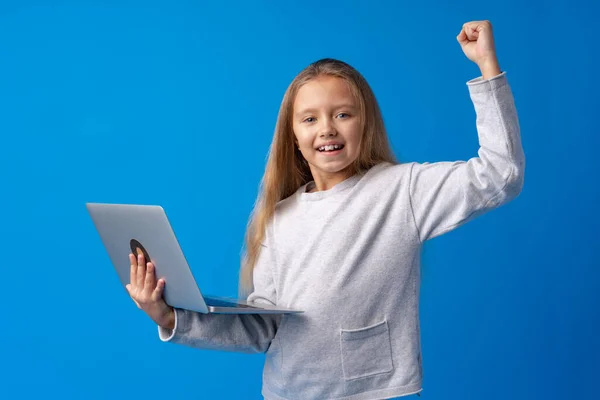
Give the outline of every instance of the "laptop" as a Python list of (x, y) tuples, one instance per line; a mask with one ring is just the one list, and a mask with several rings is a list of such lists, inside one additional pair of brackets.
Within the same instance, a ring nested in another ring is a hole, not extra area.
[(162, 206), (148, 205), (86, 203), (86, 207), (97, 230), (121, 282), (124, 287), (130, 282), (130, 269), (129, 254), (140, 251), (144, 254), (146, 262), (150, 261), (154, 264), (157, 279), (164, 278), (166, 283), (163, 295), (166, 303), (173, 307), (204, 313), (237, 314), (272, 314), (301, 313), (302, 311), (242, 300), (218, 296), (206, 296), (202, 294), (182, 251)]

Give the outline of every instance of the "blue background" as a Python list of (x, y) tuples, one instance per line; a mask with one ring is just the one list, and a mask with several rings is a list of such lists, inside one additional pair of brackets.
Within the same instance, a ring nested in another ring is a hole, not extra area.
[(0, 398), (188, 398), (259, 399), (263, 356), (214, 352), (161, 343), (152, 321), (136, 308), (121, 286), (85, 208), (85, 201), (160, 204), (165, 208), (200, 285), (207, 292), (236, 296), (240, 252), (247, 219), (254, 202), (283, 93), (295, 75), (309, 63), (325, 56), (346, 60), (364, 74), (378, 97), (395, 152), (402, 161), (435, 161), (467, 159), (477, 154), (475, 116), (465, 83), (480, 72), (463, 54), (455, 38), (464, 22), (488, 18), (493, 23), (500, 66), (506, 71), (517, 103), (527, 161), (525, 185), (519, 199), (425, 245), (421, 306), (425, 399), (589, 399), (597, 393), (600, 352), (600, 277), (598, 255), (599, 137), (592, 113), (598, 113), (598, 5), (582, 1), (523, 1), (485, 2), (432, 0), (419, 2), (388, 1), (334, 2), (289, 1), (219, 2), (1, 2), (0, 15), (0, 177), (1, 235)]

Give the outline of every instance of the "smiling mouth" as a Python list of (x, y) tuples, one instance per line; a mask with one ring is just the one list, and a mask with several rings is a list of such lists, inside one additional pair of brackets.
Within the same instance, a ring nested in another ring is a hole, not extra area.
[(344, 148), (344, 145), (325, 145), (327, 146), (322, 146), (317, 149), (320, 152), (332, 152), (340, 150)]

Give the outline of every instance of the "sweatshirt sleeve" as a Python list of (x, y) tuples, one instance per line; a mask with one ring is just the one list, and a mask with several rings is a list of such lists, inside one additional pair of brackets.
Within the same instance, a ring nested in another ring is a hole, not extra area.
[[(172, 331), (158, 326), (159, 337), (162, 341), (185, 345), (198, 348), (249, 353), (259, 353), (267, 351), (279, 325), (281, 314), (206, 314), (175, 308), (175, 326)], [(271, 305), (276, 305), (276, 294), (272, 271), (274, 259), (272, 246), (266, 242), (262, 246), (253, 274), (254, 289), (247, 299), (249, 301)]]
[(412, 164), (410, 175), (410, 199), (416, 225), (421, 242), (425, 241), (450, 231), (484, 213), (502, 205), (516, 197), (522, 189), (524, 177), (525, 158), (521, 142), (518, 118), (511, 89), (507, 81), (506, 71), (485, 81), (481, 76), (466, 83), (476, 112), (476, 126), (479, 138), (478, 156), (465, 161)]

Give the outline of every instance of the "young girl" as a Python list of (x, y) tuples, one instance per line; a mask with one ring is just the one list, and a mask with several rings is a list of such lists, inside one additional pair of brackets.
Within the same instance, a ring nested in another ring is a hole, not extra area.
[(396, 163), (390, 149), (380, 111), (369, 85), (357, 71), (343, 62), (325, 58), (308, 66), (292, 81), (283, 99), (258, 202), (248, 226), (246, 252), (241, 275), (241, 286), (250, 301), (304, 310), (303, 314), (269, 315), (231, 315), (203, 314), (169, 307), (162, 298), (164, 279), (156, 280), (153, 264), (131, 254), (131, 284), (127, 287), (135, 302), (158, 324), (160, 339), (196, 347), (245, 352), (266, 352), (262, 393), (266, 399), (328, 399), (361, 400), (390, 398), (421, 392), (422, 376), (418, 306), (420, 281), (420, 250), (425, 241), (449, 231), (517, 196), (523, 186), (524, 162), (516, 110), (505, 72), (500, 70), (496, 56), (491, 24), (487, 20), (465, 23), (457, 39), (467, 57), (478, 65), (483, 75), (466, 83), (475, 108), (480, 147), (478, 156), (466, 162)]

